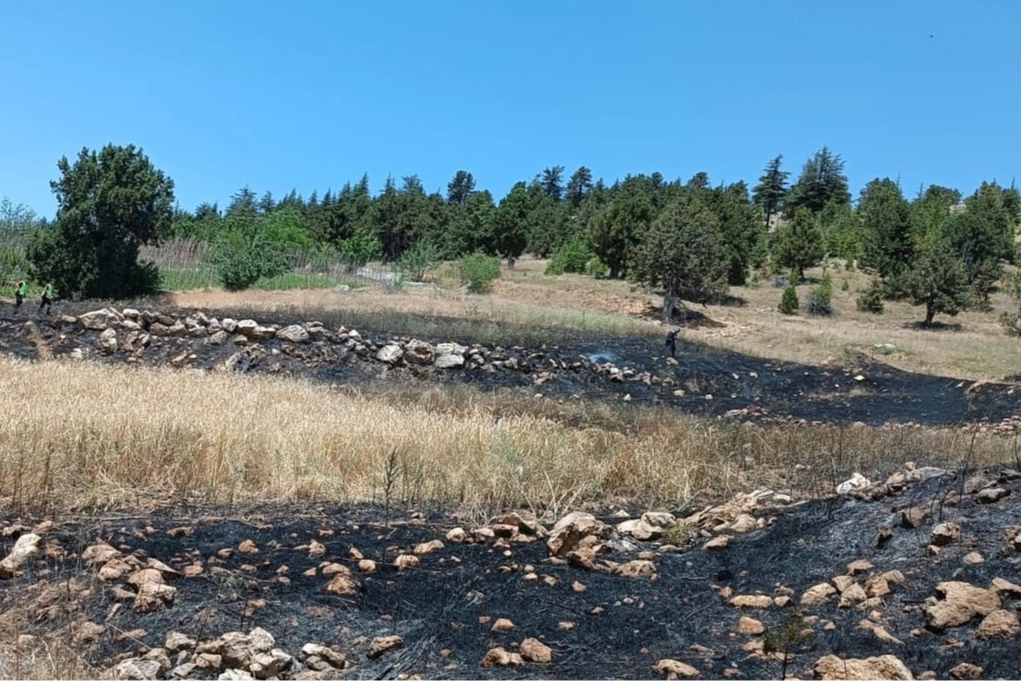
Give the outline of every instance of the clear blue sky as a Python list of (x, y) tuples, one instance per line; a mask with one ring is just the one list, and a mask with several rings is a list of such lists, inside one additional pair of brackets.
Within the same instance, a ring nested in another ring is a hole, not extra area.
[(609, 183), (630, 173), (661, 171), (669, 180), (706, 170), (713, 181), (756, 180), (767, 160), (781, 152), (793, 173), (824, 143), (843, 156), (854, 194), (873, 176), (900, 177), (906, 193), (913, 195), (921, 182), (951, 185), (969, 193), (985, 178), (1008, 183), (1021, 166), (1018, 29), (1021, 25), (1021, 2), (971, 0), (772, 0), (403, 0), (355, 2), (184, 0), (168, 2), (50, 0), (0, 4), (0, 193), (50, 216), (56, 208), (49, 186), (58, 158), (109, 143), (140, 145), (156, 165), (175, 179), (178, 202), (188, 210), (204, 200), (225, 202), (242, 185), (275, 193), (325, 191), (368, 173), (375, 194), (387, 176), (419, 175), (428, 191), (443, 188), (457, 169), (467, 169), (499, 199), (518, 179), (529, 179), (545, 166), (588, 167)]

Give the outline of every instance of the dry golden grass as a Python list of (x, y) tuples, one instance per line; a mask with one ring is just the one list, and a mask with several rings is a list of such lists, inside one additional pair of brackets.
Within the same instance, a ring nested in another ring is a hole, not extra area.
[[(643, 335), (662, 334), (663, 324), (655, 317), (662, 300), (621, 281), (598, 280), (580, 275), (543, 276), (546, 261), (524, 258), (513, 271), (504, 268), (492, 294), (476, 296), (459, 293), (454, 282), (440, 272), (435, 276), (439, 288), (393, 292), (369, 288), (354, 292), (320, 291), (239, 292), (195, 291), (171, 295), (171, 303), (186, 307), (277, 311), (309, 317), (332, 315), (353, 325), (361, 324), (408, 335), (469, 336), (480, 342), (533, 342), (556, 330)], [(707, 316), (712, 323), (683, 328), (682, 338), (765, 358), (816, 363), (841, 359), (849, 353), (872, 353), (876, 343), (892, 343), (898, 349), (881, 360), (905, 370), (969, 379), (998, 380), (1017, 372), (1018, 340), (1005, 337), (997, 320), (1000, 311), (1010, 309), (1012, 303), (1004, 293), (993, 296), (993, 312), (964, 312), (956, 317), (937, 316), (936, 321), (950, 328), (924, 331), (913, 326), (924, 317), (922, 308), (902, 302), (887, 302), (884, 315), (859, 313), (854, 302), (870, 278), (859, 272), (847, 272), (838, 261), (832, 269), (835, 313), (832, 317), (784, 316), (776, 309), (783, 291), (766, 282), (730, 290), (745, 305), (697, 307), (696, 311)], [(803, 302), (814, 284), (808, 283), (797, 288)], [(819, 268), (807, 272), (809, 278), (819, 278)], [(840, 290), (846, 278), (850, 290)]]
[[(113, 507), (145, 509), (182, 500), (202, 504), (266, 502), (382, 502), (387, 492), (386, 460), (392, 452), (398, 453), (388, 489), (392, 502), (450, 509), (478, 517), (509, 507), (527, 507), (557, 515), (570, 506), (584, 503), (682, 506), (696, 497), (718, 497), (761, 486), (802, 493), (830, 485), (858, 471), (872, 478), (884, 476), (907, 458), (958, 466), (969, 453), (969, 438), (954, 431), (814, 427), (760, 428), (686, 417), (667, 410), (540, 399), (515, 393), (478, 393), (468, 388), (340, 390), (299, 380), (135, 368), (128, 369), (61, 361), (31, 362), (0, 359), (0, 410), (7, 416), (0, 437), (0, 512), (56, 512)], [(1010, 442), (984, 436), (976, 440), (972, 456), (975, 463), (1003, 460), (1011, 455)]]

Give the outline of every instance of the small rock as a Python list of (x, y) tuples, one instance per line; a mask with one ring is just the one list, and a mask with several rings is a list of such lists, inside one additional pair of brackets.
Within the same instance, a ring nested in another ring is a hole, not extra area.
[(515, 627), (514, 623), (510, 619), (504, 618), (498, 618), (491, 627), (491, 631), (498, 632), (504, 632), (509, 631)]
[(463, 528), (458, 527), (450, 530), (445, 536), (446, 540), (454, 543), (463, 543), (467, 538), (467, 534)]
[(146, 681), (158, 679), (162, 670), (160, 662), (156, 660), (146, 659), (129, 659), (121, 662), (116, 665), (113, 670), (114, 678), (126, 681)]
[(672, 659), (660, 659), (652, 668), (652, 672), (656, 674), (663, 675), (668, 679), (676, 679), (680, 677), (694, 677), (699, 675), (699, 670), (683, 662)]
[(167, 633), (165, 640), (164, 647), (169, 653), (175, 653), (184, 650), (191, 650), (195, 648), (196, 644), (196, 640), (182, 633), (176, 631), (172, 631)]
[(487, 651), (479, 666), (486, 668), (493, 667), (503, 667), (520, 666), (525, 663), (522, 657), (519, 653), (511, 653), (500, 647), (496, 647)]
[(358, 594), (358, 583), (354, 579), (349, 569), (343, 566), (338, 566), (343, 568), (344, 571), (336, 573), (332, 580), (327, 584), (326, 589), (328, 592), (340, 596), (352, 596)]
[(40, 535), (32, 533), (27, 533), (20, 536), (15, 543), (9, 555), (0, 561), (0, 579), (8, 579), (16, 576), (23, 565), (30, 559), (39, 554), (38, 544), (41, 539)]
[(278, 677), (292, 665), (293, 659), (289, 654), (279, 648), (274, 648), (269, 652), (258, 653), (254, 655), (250, 664), (249, 669), (253, 676), (257, 679), (268, 679), (272, 677)]
[(848, 608), (855, 604), (860, 603), (866, 600), (867, 596), (861, 585), (854, 583), (841, 592), (841, 597), (837, 607), (842, 608)]
[(800, 600), (800, 604), (804, 606), (811, 606), (820, 604), (826, 602), (829, 598), (837, 593), (837, 589), (832, 585), (828, 583), (820, 583), (811, 587), (804, 592)]
[(551, 662), (552, 654), (552, 649), (535, 638), (528, 638), (522, 641), (520, 648), (521, 655), (524, 660), (538, 663), (547, 663)]
[(1021, 585), (1014, 584), (1008, 580), (998, 577), (992, 580), (990, 589), (998, 593), (1011, 597), (1021, 597)]
[(656, 570), (655, 564), (649, 560), (633, 560), (618, 566), (614, 569), (614, 573), (626, 577), (632, 577), (636, 578), (645, 577), (649, 577), (655, 574)]
[(927, 508), (915, 506), (904, 510), (901, 516), (901, 523), (905, 528), (912, 529), (916, 528), (923, 524), (930, 514)]
[(244, 554), (255, 554), (259, 552), (258, 547), (255, 542), (250, 539), (246, 539), (241, 542), (238, 548), (239, 551)]
[(402, 647), (404, 643), (402, 637), (395, 635), (375, 637), (370, 645), (370, 649), (367, 655), (370, 659), (376, 659), (389, 651)]
[(816, 678), (823, 681), (883, 679), (898, 680), (910, 680), (914, 678), (910, 671), (898, 657), (889, 654), (863, 659), (844, 659), (831, 654), (819, 659), (812, 668)]
[(442, 541), (437, 539), (427, 542), (418, 544), (413, 549), (413, 553), (417, 555), (425, 555), (443, 549), (444, 545)]
[(874, 567), (872, 563), (864, 558), (850, 562), (847, 566), (847, 574), (853, 576), (869, 571)]
[(418, 567), (420, 563), (418, 556), (407, 554), (403, 554), (396, 557), (394, 561), (394, 566), (400, 571), (411, 569)]
[(730, 537), (726, 535), (720, 535), (706, 542), (702, 548), (706, 551), (713, 551), (726, 549), (729, 545), (730, 541)]
[(983, 675), (983, 668), (967, 662), (963, 662), (950, 669), (949, 673), (950, 677), (956, 679), (980, 679)]
[(970, 552), (963, 557), (963, 562), (968, 565), (977, 565), (985, 562), (985, 560), (981, 553), (972, 551), (974, 552)]
[(773, 605), (773, 599), (767, 595), (740, 595), (732, 597), (729, 602), (731, 606), (739, 608), (752, 608), (757, 609), (768, 608)]
[(756, 636), (763, 634), (765, 631), (765, 627), (762, 622), (756, 619), (745, 616), (742, 616), (738, 622), (738, 632), (745, 635)]
[(839, 484), (836, 488), (836, 493), (839, 495), (846, 495), (859, 490), (865, 489), (871, 484), (869, 480), (856, 471), (851, 478)]
[(359, 571), (367, 574), (376, 572), (377, 568), (376, 562), (370, 559), (361, 559), (357, 564)]
[(292, 324), (278, 330), (275, 335), (277, 339), (294, 343), (305, 343), (310, 340), (310, 336), (307, 330), (299, 324)]
[(978, 492), (977, 497), (977, 502), (984, 504), (994, 503), (1004, 498), (1010, 494), (1009, 490), (999, 487), (992, 487), (990, 488), (985, 488)]
[(953, 522), (945, 522), (937, 525), (933, 528), (930, 539), (931, 544), (937, 546), (945, 546), (959, 539), (961, 534), (961, 526)]

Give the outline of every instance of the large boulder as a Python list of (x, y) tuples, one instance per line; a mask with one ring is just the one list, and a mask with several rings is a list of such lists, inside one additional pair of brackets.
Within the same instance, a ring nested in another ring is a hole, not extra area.
[(116, 330), (112, 328), (107, 328), (99, 335), (99, 348), (102, 355), (112, 355), (118, 350), (118, 342)]
[(78, 322), (86, 329), (100, 331), (107, 329), (112, 322), (117, 321), (117, 317), (106, 309), (102, 309), (84, 313), (78, 317)]
[(464, 356), (460, 354), (437, 354), (434, 360), (434, 366), (439, 369), (446, 369), (462, 367), (465, 362)]
[(395, 343), (389, 343), (377, 351), (376, 355), (376, 359), (384, 363), (393, 364), (397, 363), (404, 356), (404, 351), (401, 346)]
[(977, 616), (986, 616), (1002, 607), (999, 594), (995, 591), (974, 586), (966, 582), (956, 581), (940, 582), (936, 588), (937, 593), (942, 599), (931, 599), (926, 609), (926, 617), (928, 626), (933, 629), (939, 631), (949, 627), (959, 626), (967, 623)]

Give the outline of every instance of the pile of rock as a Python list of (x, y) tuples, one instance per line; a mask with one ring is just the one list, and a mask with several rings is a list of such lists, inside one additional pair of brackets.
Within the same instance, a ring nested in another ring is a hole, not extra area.
[(277, 646), (275, 638), (266, 630), (256, 627), (248, 632), (230, 631), (215, 639), (200, 642), (182, 633), (174, 631), (167, 634), (163, 647), (150, 649), (144, 655), (120, 660), (111, 670), (113, 678), (129, 680), (158, 679), (180, 679), (212, 676), (229, 680), (283, 678), (311, 680), (336, 678), (340, 672), (353, 666), (347, 655), (333, 648), (316, 643), (305, 644), (296, 657)]

